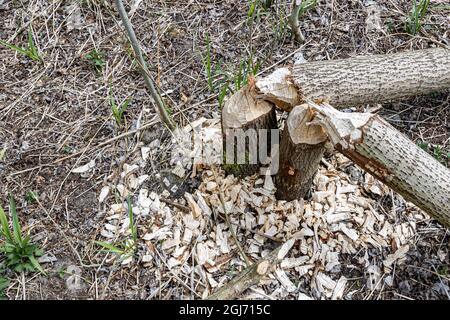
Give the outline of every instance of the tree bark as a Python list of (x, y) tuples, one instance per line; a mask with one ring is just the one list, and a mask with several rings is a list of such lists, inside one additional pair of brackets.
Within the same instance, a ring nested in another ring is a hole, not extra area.
[(314, 176), (316, 173), (321, 159), (325, 150), (325, 142), (327, 138), (325, 131), (319, 125), (310, 125), (309, 122), (314, 118), (314, 112), (306, 105), (301, 105), (296, 107), (291, 111), (287, 120), (281, 137), (279, 153), (279, 169), (274, 181), (277, 189), (276, 194), (277, 199), (290, 201), (296, 199), (305, 198), (310, 190)]
[(249, 85), (241, 89), (226, 102), (222, 110), (222, 121), (224, 164), (224, 168), (227, 173), (237, 176), (245, 176), (254, 174), (258, 172), (261, 165), (265, 165), (269, 163), (269, 158), (271, 154), (271, 129), (277, 129), (277, 124), (275, 107), (271, 102), (263, 100), (256, 99), (254, 87), (254, 80), (250, 78)]
[(450, 88), (450, 50), (441, 48), (403, 52), (394, 54), (365, 56), (338, 60), (320, 61), (298, 64), (292, 67), (278, 69), (271, 75), (256, 82), (256, 87), (261, 97), (273, 102), (279, 107), (288, 111), (299, 102), (303, 104), (307, 99), (314, 100), (324, 100), (337, 108), (372, 103), (381, 103), (444, 90)]
[(310, 101), (309, 105), (316, 111), (316, 120), (326, 131), (335, 148), (352, 160), (363, 169), (371, 174), (408, 200), (416, 205), (445, 226), (450, 227), (450, 170), (444, 166), (384, 120), (377, 115), (366, 113), (344, 113), (337, 110), (325, 103), (318, 105)]
[[(370, 103), (391, 101), (450, 88), (450, 50), (438, 48), (414, 51), (393, 54), (366, 56), (339, 60), (311, 62), (278, 69), (267, 77), (258, 79), (255, 86), (258, 98), (272, 102), (278, 107), (289, 112), (295, 106), (308, 101), (325, 101), (338, 107), (343, 107)], [(284, 130), (280, 145), (280, 170), (275, 180), (278, 189), (277, 194), (278, 198), (288, 200), (304, 197), (311, 177), (317, 171), (323, 146), (317, 146), (293, 143), (292, 135)], [(305, 127), (305, 123), (298, 124), (297, 129)], [(309, 165), (305, 162), (312, 161)]]

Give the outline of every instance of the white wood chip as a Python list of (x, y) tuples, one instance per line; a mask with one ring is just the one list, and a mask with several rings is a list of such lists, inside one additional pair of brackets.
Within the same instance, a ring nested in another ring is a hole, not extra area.
[(153, 260), (153, 256), (149, 254), (147, 254), (142, 257), (142, 262), (145, 263), (151, 262)]
[(108, 224), (105, 224), (105, 228), (106, 230), (114, 232), (118, 230), (118, 226), (110, 224), (106, 223)]
[(308, 262), (310, 259), (310, 257), (308, 256), (301, 256), (303, 257), (293, 258), (287, 258), (281, 261), (280, 266), (283, 269), (288, 269), (301, 266)]
[(409, 245), (405, 245), (401, 247), (393, 254), (388, 255), (386, 259), (383, 261), (383, 265), (387, 267), (389, 267), (396, 261), (404, 258), (409, 250)]
[(303, 293), (299, 293), (299, 296), (298, 294), (297, 300), (314, 300), (314, 299), (307, 295)]
[(147, 147), (142, 147), (141, 150), (141, 155), (142, 159), (146, 162), (148, 160), (151, 148)]
[(315, 191), (313, 195), (312, 200), (318, 203), (320, 203), (324, 201), (324, 199), (328, 197), (333, 195), (333, 193), (329, 191)]
[(332, 214), (328, 214), (327, 213), (326, 218), (327, 223), (331, 224), (343, 221), (348, 220), (352, 217), (351, 216), (348, 212), (344, 212), (340, 213)]
[(305, 275), (307, 274), (309, 270), (313, 269), (316, 266), (313, 264), (306, 264), (308, 265), (298, 266), (300, 267), (295, 267), (295, 269), (299, 275), (300, 277)]
[(100, 192), (99, 199), (99, 203), (102, 203), (106, 198), (109, 194), (110, 190), (110, 187), (108, 186), (106, 186), (102, 188)]
[(180, 242), (179, 239), (168, 239), (170, 240), (166, 240), (162, 243), (161, 248), (162, 250), (166, 250), (176, 246), (179, 245)]
[(95, 167), (95, 158), (84, 165), (81, 166), (73, 169), (71, 172), (74, 173), (84, 173), (90, 170)]
[(340, 224), (340, 230), (347, 236), (352, 240), (355, 241), (359, 238), (357, 237), (359, 237), (357, 232), (353, 229), (347, 228), (348, 227), (343, 224)]
[(200, 225), (200, 222), (192, 217), (193, 216), (188, 214), (184, 216), (183, 219), (184, 224), (187, 229), (194, 230), (198, 229)]
[(284, 259), (293, 246), (296, 240), (297, 239), (293, 238), (285, 242), (281, 247), (278, 253), (277, 258), (280, 260)]
[(342, 299), (346, 285), (347, 281), (347, 278), (343, 276), (341, 276), (336, 284), (335, 289), (334, 287), (333, 293), (331, 299), (333, 300), (337, 300)]
[(381, 269), (376, 265), (370, 265), (367, 269), (368, 276), (367, 279), (367, 287), (371, 290), (377, 290), (381, 289), (381, 280), (380, 282), (381, 276)]
[(175, 258), (171, 257), (167, 262), (169, 269), (173, 269), (176, 265), (177, 266), (181, 264), (181, 261)]
[(211, 216), (212, 212), (210, 208), (207, 204), (204, 198), (200, 192), (197, 189), (196, 194), (198, 200), (197, 203), (203, 213), (207, 216)]
[(192, 230), (188, 228), (185, 228), (185, 230), (182, 241), (183, 241), (183, 243), (187, 244), (191, 243), (192, 238), (193, 234)]
[(188, 204), (191, 209), (192, 215), (193, 213), (194, 218), (201, 216), (202, 212), (202, 211), (197, 203), (191, 194), (186, 192), (184, 195), (185, 199), (187, 200)]
[(319, 272), (316, 277), (316, 283), (318, 291), (326, 296), (326, 297), (331, 298), (334, 289), (336, 285), (336, 283), (332, 278), (325, 274), (321, 272)]
[(170, 234), (172, 234), (172, 232), (169, 227), (165, 226), (167, 227), (163, 227), (151, 233), (148, 233), (143, 236), (143, 240), (149, 241), (154, 239), (161, 240), (165, 239), (166, 236)]
[(285, 272), (286, 271), (284, 271), (280, 269), (276, 269), (275, 272), (276, 277), (280, 282), (285, 289), (289, 292), (293, 292), (297, 290), (296, 286), (293, 284)]
[(196, 249), (197, 254), (196, 256), (197, 262), (199, 265), (203, 265), (204, 264), (208, 261), (209, 257), (209, 250), (206, 244), (202, 243), (198, 243)]

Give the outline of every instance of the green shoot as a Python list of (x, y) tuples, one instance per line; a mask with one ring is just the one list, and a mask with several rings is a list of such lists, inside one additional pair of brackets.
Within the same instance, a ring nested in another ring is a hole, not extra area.
[(250, 0), (249, 3), (250, 4), (248, 13), (247, 14), (247, 18), (249, 18), (253, 17), (254, 11), (255, 13), (256, 8), (259, 3), (259, 0)]
[(121, 242), (116, 244), (105, 242), (99, 241), (95, 241), (96, 244), (104, 248), (105, 249), (101, 251), (112, 253), (118, 255), (120, 262), (134, 255), (137, 247), (137, 227), (134, 221), (131, 199), (129, 195), (127, 198), (128, 214), (129, 219), (130, 227), (131, 238), (126, 239)]
[(10, 196), (10, 211), (12, 219), (12, 233), (9, 226), (7, 217), (2, 207), (0, 205), (0, 236), (4, 237), (4, 242), (0, 247), (0, 252), (5, 254), (6, 260), (5, 265), (17, 272), (29, 271), (30, 272), (38, 271), (44, 274), (46, 274), (35, 257), (43, 256), (43, 251), (38, 248), (36, 244), (31, 243), (31, 239), (30, 235), (23, 236), (17, 213), (15, 202), (12, 196)]
[(84, 57), (89, 61), (96, 71), (100, 73), (103, 69), (106, 63), (104, 58), (104, 54), (103, 53), (98, 51), (95, 49), (93, 49)]
[(420, 29), (422, 25), (421, 21), (425, 16), (427, 12), (430, 1), (431, 0), (419, 0), (419, 3), (417, 3), (417, 0), (413, 0), (413, 6), (409, 15), (406, 21), (406, 30), (409, 34), (414, 35), (416, 35)]
[(301, 1), (299, 10), (298, 15), (298, 17), (300, 17), (306, 13), (309, 10), (315, 7), (318, 1), (316, 0), (304, 0), (302, 1)]
[(42, 59), (39, 54), (38, 50), (34, 43), (31, 27), (28, 30), (28, 41), (27, 46), (28, 47), (24, 48), (14, 45), (2, 40), (0, 40), (0, 45), (2, 45), (19, 53), (26, 56), (34, 61), (42, 61)]
[(248, 77), (252, 75), (254, 75), (253, 76), (257, 74), (260, 68), (260, 64), (259, 62), (255, 63), (251, 54), (247, 60), (248, 61), (241, 61), (239, 67), (239, 69), (234, 78), (234, 82), (236, 91), (240, 90), (242, 87), (248, 84)]
[(417, 142), (417, 145), (422, 149), (426, 151), (428, 151), (428, 143), (426, 142)]
[(9, 281), (8, 279), (1, 276), (0, 277), (0, 300), (2, 300), (6, 297), (5, 290), (9, 285)]
[(447, 152), (439, 145), (433, 145), (428, 143), (424, 141), (420, 141), (416, 143), (420, 148), (429, 153), (438, 161), (443, 163), (448, 162), (450, 162), (450, 152), (445, 153)]
[[(239, 90), (244, 86), (248, 84), (248, 76), (257, 74), (260, 68), (260, 62), (255, 63), (252, 54), (245, 60), (240, 61), (239, 68), (236, 73), (229, 72), (223, 69), (223, 61), (221, 60), (213, 66), (211, 51), (211, 44), (209, 36), (207, 34), (206, 39), (207, 50), (205, 54), (201, 56), (204, 67), (206, 71), (207, 82), (210, 92), (217, 94), (218, 104), (219, 102), (219, 108), (222, 108), (225, 97), (229, 91), (233, 91), (233, 83), (235, 92)], [(217, 79), (217, 81), (213, 80)]]
[(69, 154), (73, 153), (74, 149), (73, 151), (72, 147), (65, 145), (63, 148), (63, 152), (67, 154)]
[(28, 203), (32, 203), (36, 201), (38, 198), (37, 194), (36, 193), (32, 191), (28, 191), (26, 195), (25, 194), (25, 199)]
[(122, 122), (124, 115), (125, 111), (127, 110), (132, 99), (130, 98), (125, 99), (125, 101), (124, 101), (118, 105), (117, 105), (112, 91), (112, 87), (110, 87), (109, 99), (110, 101), (111, 108), (112, 114), (115, 120), (117, 125), (120, 126)]
[(227, 81), (223, 84), (218, 96), (219, 108), (220, 110), (223, 107), (224, 99), (228, 92), (229, 88), (229, 86), (228, 81)]
[(270, 7), (272, 5), (272, 1), (264, 0), (266, 1), (258, 0), (248, 0), (249, 8), (248, 12), (247, 13), (247, 23), (248, 25), (252, 25), (254, 21), (260, 19), (261, 15), (264, 15), (264, 11), (267, 11)]
[(433, 152), (433, 156), (434, 156), (436, 160), (441, 161), (442, 161), (443, 157), (443, 152), (441, 146), (437, 145), (436, 147), (435, 145)]

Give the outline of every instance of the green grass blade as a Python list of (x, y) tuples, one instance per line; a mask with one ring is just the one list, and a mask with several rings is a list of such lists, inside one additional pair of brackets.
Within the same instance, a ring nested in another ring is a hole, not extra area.
[(45, 275), (46, 274), (45, 272), (37, 260), (33, 255), (31, 255), (28, 257), (33, 267), (41, 273)]
[(22, 246), (23, 242), (21, 231), (21, 227), (19, 221), (16, 208), (16, 205), (13, 197), (10, 194), (10, 201), (9, 199), (10, 207), (10, 212), (12, 217), (13, 231), (14, 238), (17, 244), (21, 246)]
[(0, 44), (18, 52), (24, 55), (28, 55), (28, 51), (26, 49), (22, 48), (19, 47), (8, 43), (2, 40), (0, 40)]
[(28, 48), (32, 50), (34, 47), (33, 39), (32, 34), (31, 25), (28, 30)]
[(133, 240), (134, 241), (136, 242), (137, 238), (137, 229), (134, 223), (133, 210), (130, 196), (128, 194), (127, 201), (128, 210), (130, 225), (130, 227)]
[(28, 55), (31, 59), (35, 60), (39, 60), (39, 57), (36, 46), (34, 44), (32, 32), (31, 27), (31, 25), (28, 30)]
[(228, 92), (229, 84), (228, 86), (228, 81), (226, 81), (221, 90), (218, 97), (219, 104), (219, 108), (221, 109), (223, 105), (223, 102), (225, 97)]
[(7, 219), (7, 217), (2, 207), (0, 205), (0, 216), (1, 232), (9, 243), (13, 241), (12, 236), (10, 231), (9, 226)]
[(96, 244), (106, 249), (107, 249), (107, 251), (118, 254), (122, 254), (123, 252), (123, 250), (117, 247), (112, 244), (105, 242), (99, 241), (95, 241)]
[(120, 111), (121, 117), (126, 110), (127, 110), (132, 99), (133, 98), (127, 98), (123, 103), (120, 109)]

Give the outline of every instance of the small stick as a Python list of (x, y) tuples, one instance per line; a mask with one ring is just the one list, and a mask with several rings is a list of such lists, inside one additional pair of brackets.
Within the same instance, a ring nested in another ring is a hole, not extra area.
[(273, 266), (277, 264), (279, 260), (278, 257), (278, 253), (281, 247), (279, 246), (265, 257), (258, 262), (253, 264), (231, 280), (225, 285), (216, 292), (210, 295), (206, 300), (229, 300), (233, 299), (237, 297), (251, 286), (258, 284), (260, 280), (270, 272)]

